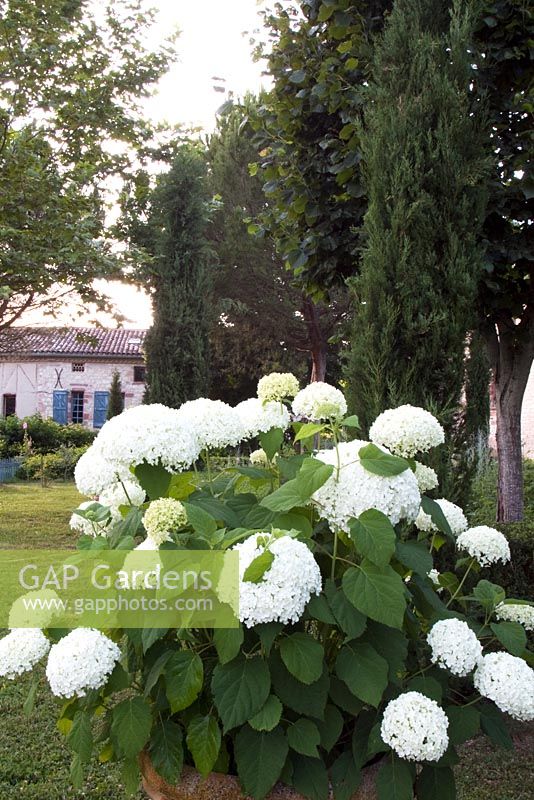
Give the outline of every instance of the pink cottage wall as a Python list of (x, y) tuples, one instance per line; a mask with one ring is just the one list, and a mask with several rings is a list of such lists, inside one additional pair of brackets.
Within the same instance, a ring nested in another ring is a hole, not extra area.
[(69, 392), (68, 420), (71, 420), (70, 392), (78, 390), (84, 392), (84, 426), (93, 427), (94, 395), (95, 391), (109, 391), (113, 373), (116, 369), (120, 374), (126, 408), (141, 404), (144, 391), (144, 382), (134, 382), (134, 365), (142, 367), (142, 360), (130, 360), (121, 362), (120, 357), (109, 361), (78, 358), (77, 361), (84, 364), (84, 372), (73, 371), (72, 366), (76, 361), (71, 358), (69, 360), (61, 359), (6, 361), (0, 362), (0, 395), (11, 394), (16, 396), (16, 414), (21, 418), (37, 413), (45, 417), (53, 417), (53, 390), (65, 390)]
[[(94, 361), (78, 359), (84, 366), (84, 372), (76, 372), (72, 370), (73, 361), (59, 361), (39, 362), (37, 366), (37, 376), (36, 411), (44, 417), (52, 417), (53, 411), (53, 390), (84, 391), (84, 426), (93, 427), (94, 399), (94, 391), (109, 391), (114, 370), (118, 371), (121, 379), (122, 389), (125, 396), (125, 408), (141, 404), (145, 387), (143, 382), (134, 382), (134, 363), (129, 363)], [(71, 411), (69, 406), (69, 421)]]

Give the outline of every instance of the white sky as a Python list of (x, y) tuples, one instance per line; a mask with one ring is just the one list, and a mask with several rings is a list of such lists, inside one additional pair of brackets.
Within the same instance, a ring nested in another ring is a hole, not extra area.
[[(267, 82), (261, 75), (261, 64), (252, 62), (250, 35), (261, 27), (261, 19), (258, 15), (261, 0), (174, 0), (147, 0), (147, 5), (158, 9), (158, 21), (152, 32), (151, 43), (155, 45), (177, 27), (181, 32), (176, 44), (179, 60), (160, 81), (157, 94), (146, 102), (146, 113), (156, 122), (180, 123), (186, 126), (199, 126), (208, 131), (214, 128), (216, 111), (224, 102), (229, 92), (241, 97), (249, 90), (257, 93)], [(146, 295), (134, 287), (115, 283), (106, 285), (106, 292), (116, 304), (117, 310), (127, 317), (124, 327), (148, 327), (151, 323), (150, 301)], [(28, 314), (19, 324), (90, 324), (97, 317), (102, 324), (114, 325), (112, 320), (89, 309), (87, 316), (74, 317), (67, 306), (56, 322), (37, 313)], [(216, 92), (213, 85), (224, 86), (227, 93)], [(224, 82), (214, 82), (212, 77), (223, 78)]]

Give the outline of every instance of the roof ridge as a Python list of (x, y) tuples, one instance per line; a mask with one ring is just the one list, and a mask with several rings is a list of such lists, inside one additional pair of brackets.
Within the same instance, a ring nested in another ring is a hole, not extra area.
[(8, 355), (12, 357), (18, 355), (65, 355), (88, 356), (123, 355), (134, 356), (142, 354), (142, 346), (148, 330), (143, 328), (112, 328), (77, 326), (14, 326), (0, 331), (0, 355)]

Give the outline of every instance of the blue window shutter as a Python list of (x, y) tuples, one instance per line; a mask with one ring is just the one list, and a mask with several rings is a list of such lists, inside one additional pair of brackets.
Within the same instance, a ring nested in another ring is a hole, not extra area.
[(53, 391), (53, 420), (60, 424), (67, 424), (68, 398), (68, 393), (65, 389), (61, 391)]
[(93, 425), (94, 428), (101, 428), (106, 421), (107, 415), (109, 392), (105, 391), (95, 391), (94, 396), (94, 402)]

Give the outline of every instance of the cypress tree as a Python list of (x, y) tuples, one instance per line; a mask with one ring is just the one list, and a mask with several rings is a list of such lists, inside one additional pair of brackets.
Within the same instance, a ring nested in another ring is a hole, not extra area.
[(428, 0), (398, 0), (376, 49), (368, 107), (362, 133), (362, 154), (369, 204), (364, 223), (365, 245), (360, 276), (353, 282), (355, 305), (351, 347), (346, 372), (352, 406), (366, 429), (381, 410), (407, 402), (425, 407), (437, 414), (451, 429), (457, 419), (463, 383), (466, 334), (472, 319), (477, 280), (481, 270), (481, 255), (477, 241), (485, 200), (484, 135), (470, 111), (469, 19), (460, 2), (455, 3), (449, 17), (445, 3)]
[(206, 237), (209, 202), (206, 180), (205, 158), (194, 145), (185, 145), (180, 148), (169, 172), (161, 178), (152, 198), (147, 227), (146, 247), (154, 256), (148, 276), (149, 285), (152, 289), (154, 320), (145, 342), (147, 373), (146, 402), (158, 402), (175, 408), (187, 400), (209, 394), (209, 334), (211, 279), (211, 258)]
[(109, 392), (108, 406), (107, 411), (107, 419), (109, 419), (120, 414), (124, 409), (124, 405), (121, 380), (119, 372), (116, 369), (113, 374)]

